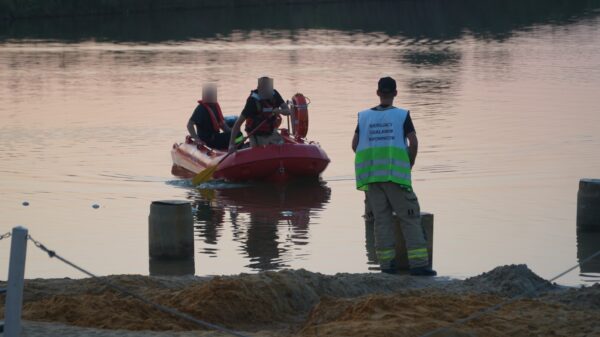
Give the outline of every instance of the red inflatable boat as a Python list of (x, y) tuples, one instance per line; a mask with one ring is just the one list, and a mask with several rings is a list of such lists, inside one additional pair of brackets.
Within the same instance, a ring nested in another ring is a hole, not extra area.
[[(296, 178), (317, 177), (326, 169), (330, 160), (319, 144), (305, 139), (308, 129), (308, 102), (302, 94), (296, 94), (292, 100), (292, 132), (285, 128), (280, 128), (279, 131), (284, 140), (284, 144), (244, 148), (226, 158), (218, 167), (213, 176), (216, 179), (222, 179), (233, 182), (250, 181), (288, 181)], [(177, 176), (190, 178), (210, 165), (216, 165), (226, 152), (209, 148), (203, 145), (196, 145), (188, 135), (184, 143), (174, 144), (171, 153), (173, 162), (172, 173)]]

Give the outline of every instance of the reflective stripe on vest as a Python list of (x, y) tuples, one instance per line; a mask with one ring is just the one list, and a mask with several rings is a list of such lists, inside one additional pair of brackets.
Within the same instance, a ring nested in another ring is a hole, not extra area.
[(368, 109), (359, 113), (359, 140), (355, 157), (355, 165), (356, 185), (359, 190), (367, 190), (370, 183), (381, 182), (393, 182), (409, 188), (412, 186), (410, 161), (404, 133), (404, 123), (408, 115), (408, 111), (400, 108), (392, 107), (382, 110)]

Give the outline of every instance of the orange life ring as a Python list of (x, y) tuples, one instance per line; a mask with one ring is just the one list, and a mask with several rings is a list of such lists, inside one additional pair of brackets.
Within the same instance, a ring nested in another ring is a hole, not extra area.
[(292, 133), (295, 137), (300, 138), (306, 137), (308, 130), (308, 104), (311, 102), (302, 94), (297, 92), (292, 98), (293, 107), (292, 116)]

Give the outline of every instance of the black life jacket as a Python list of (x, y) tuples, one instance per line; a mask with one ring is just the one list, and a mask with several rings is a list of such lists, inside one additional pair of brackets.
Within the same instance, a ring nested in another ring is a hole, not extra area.
[[(257, 108), (257, 115), (246, 117), (246, 126), (245, 128), (246, 132), (253, 132), (258, 125), (258, 128), (254, 134), (262, 135), (271, 134), (277, 127), (281, 121), (279, 115), (273, 115), (273, 109), (276, 108), (274, 98), (268, 99), (262, 99), (256, 90), (251, 92), (250, 98), (254, 100)], [(260, 125), (266, 118), (268, 121)]]

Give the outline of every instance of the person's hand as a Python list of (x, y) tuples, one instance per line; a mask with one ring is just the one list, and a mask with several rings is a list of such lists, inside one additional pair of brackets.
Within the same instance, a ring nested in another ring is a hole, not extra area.
[(234, 144), (230, 144), (228, 149), (228, 153), (231, 153), (236, 152), (237, 148), (238, 147)]
[(277, 108), (277, 113), (285, 116), (289, 116), (291, 113), (291, 111), (286, 102), (285, 104)]

